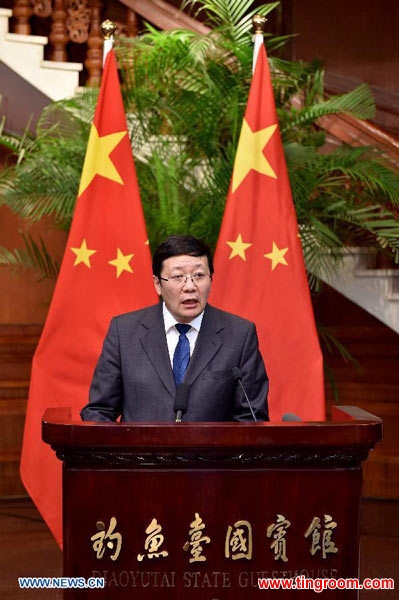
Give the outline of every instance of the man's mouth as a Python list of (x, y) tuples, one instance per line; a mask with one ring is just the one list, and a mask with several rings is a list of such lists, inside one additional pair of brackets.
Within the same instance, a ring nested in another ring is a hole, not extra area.
[(183, 305), (188, 307), (197, 305), (198, 303), (199, 302), (195, 299), (187, 299), (182, 302)]

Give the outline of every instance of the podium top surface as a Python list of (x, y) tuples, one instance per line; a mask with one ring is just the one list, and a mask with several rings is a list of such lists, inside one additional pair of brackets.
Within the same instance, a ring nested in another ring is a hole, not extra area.
[(314, 422), (263, 422), (183, 423), (83, 422), (71, 419), (71, 410), (67, 408), (50, 408), (45, 412), (42, 422), (42, 439), (54, 448), (81, 447), (140, 449), (178, 448), (182, 449), (197, 448), (244, 448), (267, 447), (280, 448), (296, 446), (305, 447), (341, 448), (347, 446), (359, 446), (370, 449), (382, 439), (382, 419), (353, 406), (332, 407), (332, 421)]

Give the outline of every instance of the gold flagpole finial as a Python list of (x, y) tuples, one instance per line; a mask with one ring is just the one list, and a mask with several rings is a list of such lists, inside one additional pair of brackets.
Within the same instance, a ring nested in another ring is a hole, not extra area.
[(105, 40), (111, 40), (116, 30), (116, 26), (114, 22), (108, 19), (101, 23), (101, 27), (100, 28)]
[(103, 54), (103, 67), (105, 63), (108, 52), (113, 48), (114, 38), (114, 34), (116, 30), (116, 25), (112, 21), (107, 19), (101, 23), (100, 29), (104, 37)]
[(257, 34), (263, 34), (264, 32), (264, 27), (267, 21), (267, 17), (258, 14), (253, 16), (252, 21), (255, 36)]

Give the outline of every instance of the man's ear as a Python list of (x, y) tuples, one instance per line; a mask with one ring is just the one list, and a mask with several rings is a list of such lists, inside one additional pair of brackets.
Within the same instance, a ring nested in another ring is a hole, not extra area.
[(154, 275), (153, 278), (154, 286), (157, 294), (160, 296), (162, 295), (162, 291), (160, 282), (157, 276)]

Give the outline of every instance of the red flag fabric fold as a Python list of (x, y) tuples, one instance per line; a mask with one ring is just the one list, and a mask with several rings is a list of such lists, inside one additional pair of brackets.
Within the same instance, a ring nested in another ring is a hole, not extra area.
[(296, 217), (279, 129), (266, 50), (263, 43), (259, 50), (236, 154), (234, 168), (215, 256), (215, 275), (210, 300), (214, 305), (249, 319), (256, 323), (262, 353), (270, 381), (269, 408), (271, 420), (280, 420), (285, 413), (293, 413), (305, 420), (324, 420), (325, 406), (322, 357), (318, 340)]
[(127, 127), (114, 52), (111, 50), (107, 55), (100, 92), (90, 135), (73, 219), (59, 275), (46, 322), (33, 361), (21, 460), (21, 475), (24, 485), (59, 543), (62, 539), (61, 483), (61, 464), (50, 447), (41, 440), (41, 418), (48, 407), (72, 407), (72, 417), (79, 419), (79, 411), (87, 403), (89, 386), (105, 333), (113, 315), (141, 308), (157, 301), (152, 279), (151, 260), (143, 213)]

